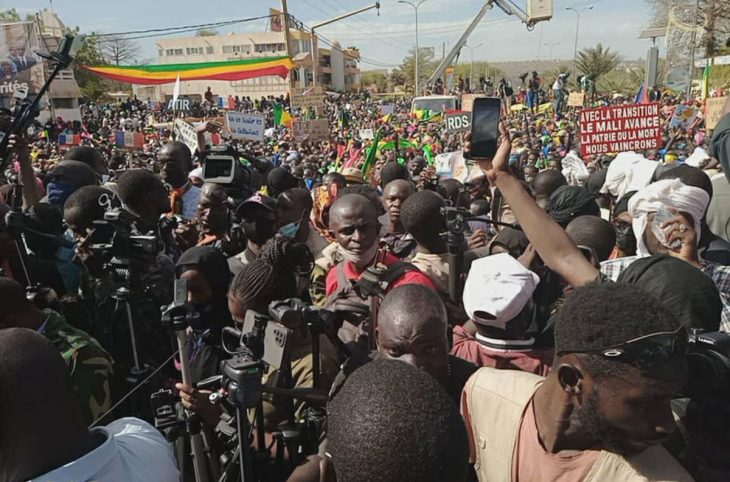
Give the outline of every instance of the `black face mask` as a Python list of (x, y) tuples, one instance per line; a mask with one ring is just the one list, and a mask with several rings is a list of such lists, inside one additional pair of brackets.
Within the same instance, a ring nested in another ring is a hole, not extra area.
[(621, 223), (613, 226), (616, 233), (616, 244), (622, 251), (628, 255), (635, 255), (637, 248), (637, 244), (632, 225), (627, 223)]
[(203, 330), (209, 328), (215, 320), (212, 319), (214, 314), (214, 308), (212, 304), (208, 303), (193, 303), (194, 310), (200, 315), (195, 318), (195, 322), (191, 323), (191, 328), (198, 330)]
[(258, 220), (254, 221), (246, 221), (241, 224), (248, 240), (255, 244), (260, 246), (275, 235), (275, 222), (267, 220)]

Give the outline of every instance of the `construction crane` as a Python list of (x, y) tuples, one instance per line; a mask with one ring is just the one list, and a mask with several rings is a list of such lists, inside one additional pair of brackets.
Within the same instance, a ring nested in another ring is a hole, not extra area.
[[(435, 80), (442, 77), (448, 67), (458, 56), (462, 48), (467, 42), (469, 36), (489, 10), (495, 5), (508, 15), (516, 15), (527, 27), (528, 31), (533, 30), (536, 23), (540, 21), (550, 20), (552, 17), (552, 0), (528, 0), (528, 12), (526, 12), (510, 0), (487, 0), (450, 52), (445, 56), (431, 76), (427, 81), (428, 84), (433, 84)], [(415, 92), (420, 92), (418, 85)]]

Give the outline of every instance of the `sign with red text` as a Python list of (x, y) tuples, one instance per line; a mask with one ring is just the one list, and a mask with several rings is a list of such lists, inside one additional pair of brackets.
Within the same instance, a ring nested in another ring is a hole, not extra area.
[(602, 154), (613, 152), (635, 151), (651, 149), (660, 149), (662, 145), (662, 130), (659, 113), (659, 103), (651, 104), (636, 104), (589, 109), (585, 109), (580, 112), (580, 132), (581, 152), (583, 156)]

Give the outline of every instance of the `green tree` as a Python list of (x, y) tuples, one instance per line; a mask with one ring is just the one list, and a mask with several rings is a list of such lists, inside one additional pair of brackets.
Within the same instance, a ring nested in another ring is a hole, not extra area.
[(596, 82), (604, 75), (616, 68), (621, 61), (620, 54), (613, 52), (608, 48), (604, 48), (600, 43), (595, 47), (589, 47), (584, 49), (578, 53), (576, 65), (579, 73), (593, 76)]
[[(15, 8), (0, 10), (0, 22), (21, 22), (21, 16)], [(35, 21), (35, 14), (30, 13), (25, 16), (25, 21)]]
[(209, 28), (207, 29), (201, 29), (197, 30), (196, 35), (198, 37), (206, 37), (215, 36), (219, 35), (219, 34), (218, 30)]
[[(415, 49), (411, 49), (408, 54), (403, 60), (400, 66), (394, 69), (391, 75), (391, 79), (395, 85), (403, 85), (406, 91), (413, 92), (414, 88), (415, 66)], [(428, 79), (435, 70), (439, 62), (434, 59), (434, 48), (419, 48), (419, 74), (421, 85)]]
[(387, 74), (381, 71), (366, 71), (361, 73), (361, 84), (363, 88), (367, 88), (373, 85), (375, 85), (379, 93), (387, 92), (388, 86), (388, 78)]
[[(82, 68), (83, 65), (92, 66), (106, 65), (107, 63), (99, 47), (98, 38), (92, 34), (87, 36), (81, 48), (77, 52), (73, 63), (74, 76), (80, 88), (82, 97), (89, 100), (96, 101), (105, 98), (109, 92), (114, 89), (113, 83), (109, 80)], [(78, 34), (78, 27), (71, 31)]]

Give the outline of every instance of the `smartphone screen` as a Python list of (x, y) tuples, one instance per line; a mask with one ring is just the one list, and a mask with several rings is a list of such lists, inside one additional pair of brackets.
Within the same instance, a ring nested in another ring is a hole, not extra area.
[(481, 97), (475, 99), (472, 111), (471, 134), (471, 151), (469, 155), (470, 158), (493, 158), (497, 151), (499, 134), (499, 124), (501, 108), (501, 102), (499, 98), (493, 97)]

